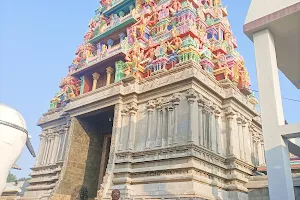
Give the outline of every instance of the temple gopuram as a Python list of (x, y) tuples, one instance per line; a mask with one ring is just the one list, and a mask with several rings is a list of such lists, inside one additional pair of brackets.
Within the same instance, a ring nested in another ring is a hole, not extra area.
[(82, 191), (90, 199), (109, 200), (113, 190), (118, 189), (122, 199), (149, 200), (177, 199), (218, 200), (248, 200), (248, 189), (245, 185), (256, 172), (256, 169), (264, 164), (264, 146), (260, 118), (256, 108), (257, 102), (250, 90), (250, 80), (243, 57), (236, 51), (237, 43), (232, 31), (227, 17), (228, 13), (220, 0), (101, 0), (100, 5), (90, 22), (82, 43), (78, 47), (68, 73), (59, 85), (59, 90), (50, 103), (50, 109), (40, 119), (38, 124), (42, 129), (40, 145), (35, 165), (32, 169), (30, 184), (24, 196), (28, 199), (53, 200), (65, 200), (78, 199)]

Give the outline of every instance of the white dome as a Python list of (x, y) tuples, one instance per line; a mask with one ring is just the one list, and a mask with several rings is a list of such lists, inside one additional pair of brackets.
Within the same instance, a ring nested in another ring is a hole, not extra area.
[(19, 126), (25, 129), (26, 129), (26, 124), (24, 119), (20, 113), (14, 109), (4, 104), (1, 104), (0, 102), (0, 120), (6, 122)]

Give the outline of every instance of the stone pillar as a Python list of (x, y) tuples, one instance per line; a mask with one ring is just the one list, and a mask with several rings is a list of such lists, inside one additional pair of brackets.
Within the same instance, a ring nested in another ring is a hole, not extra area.
[(125, 107), (121, 112), (121, 121), (120, 132), (119, 141), (119, 145), (118, 150), (121, 151), (123, 150), (123, 141), (124, 143), (123, 139), (124, 131), (124, 126), (123, 128), (124, 124), (124, 119), (126, 116), (128, 111)]
[(35, 164), (35, 167), (37, 167), (41, 165), (42, 160), (45, 148), (45, 143), (46, 137), (45, 139), (44, 134), (41, 134), (40, 137), (40, 143), (38, 153)]
[(186, 92), (186, 96), (189, 106), (188, 124), (188, 137), (187, 142), (190, 143), (194, 143), (194, 134), (196, 134), (196, 132), (197, 120), (195, 119), (197, 115), (197, 111), (198, 110), (194, 109), (194, 103), (196, 99), (196, 93), (194, 89), (190, 89)]
[(58, 148), (55, 158), (55, 162), (58, 162), (59, 161), (59, 157), (61, 153), (62, 142), (63, 136), (63, 130), (60, 130), (59, 133), (59, 137)]
[(59, 141), (59, 135), (58, 133), (54, 133), (53, 140), (52, 150), (51, 154), (50, 163), (53, 164), (55, 163), (55, 159), (57, 154)]
[(151, 140), (152, 124), (153, 126), (152, 121), (152, 117), (155, 106), (155, 101), (153, 100), (149, 100), (151, 101), (148, 101), (146, 106), (148, 113), (147, 122), (148, 120), (147, 127), (147, 132), (146, 145), (146, 149), (149, 149), (150, 147)]
[(97, 83), (100, 76), (97, 72), (96, 72), (92, 74), (93, 80), (92, 91), (96, 90), (97, 86)]
[(214, 145), (216, 141), (215, 138), (215, 120), (214, 111), (212, 106), (210, 106), (209, 117), (208, 116), (209, 121), (208, 126), (208, 149), (212, 150), (216, 150), (214, 149), (213, 148), (213, 143)]
[(107, 67), (106, 70), (107, 75), (106, 84), (107, 85), (111, 84), (111, 79), (114, 69), (111, 67)]
[(254, 150), (255, 154), (254, 152), (255, 158), (255, 165), (259, 166), (259, 156), (258, 145), (258, 141), (256, 137), (254, 140)]
[(167, 129), (168, 133), (168, 141), (167, 139), (168, 146), (171, 146), (172, 144), (173, 135), (172, 126), (173, 110), (174, 109), (172, 104), (173, 103), (169, 102), (168, 106), (167, 110), (168, 108), (168, 121), (167, 119), (168, 123)]
[(168, 104), (166, 103), (165, 102), (162, 106), (162, 123), (163, 121), (162, 130), (162, 134), (161, 132), (162, 138), (162, 147), (166, 147), (168, 144)]
[(173, 94), (173, 95), (171, 100), (174, 106), (174, 119), (173, 136), (173, 143), (174, 145), (178, 144), (178, 109), (180, 102), (180, 95), (182, 94), (178, 93), (177, 93)]
[(59, 161), (62, 161), (64, 157), (67, 140), (68, 134), (68, 128), (64, 128), (64, 130), (62, 134), (62, 139), (61, 152), (59, 157)]
[(262, 153), (263, 151), (261, 144), (261, 140), (259, 139), (258, 143), (257, 141), (257, 145), (258, 159), (258, 163), (260, 167), (263, 163)]
[(47, 155), (49, 147), (49, 136), (47, 135), (46, 134), (44, 140), (45, 138), (45, 147), (42, 158), (41, 164), (44, 165), (46, 164), (47, 159)]
[(49, 147), (48, 151), (47, 160), (46, 164), (50, 164), (51, 162), (51, 158), (53, 149), (54, 139), (53, 135), (51, 135), (49, 139)]
[(238, 135), (239, 145), (240, 159), (244, 160), (245, 159), (244, 154), (244, 143), (243, 134), (242, 125), (242, 121), (243, 121), (241, 117), (240, 116), (237, 120), (238, 128)]
[(163, 129), (162, 125), (163, 115), (163, 110), (162, 106), (163, 102), (163, 98), (158, 98), (156, 101), (157, 115), (157, 119), (156, 136), (156, 147), (158, 147), (162, 146), (162, 135)]
[(264, 149), (264, 144), (262, 140), (261, 142), (262, 154), (263, 164), (267, 163), (266, 162), (265, 157), (265, 149), (264, 151), (265, 147)]
[(129, 119), (128, 136), (128, 140), (126, 149), (129, 150), (133, 150), (134, 148), (135, 132), (136, 121), (137, 107), (137, 103), (135, 102), (133, 102), (128, 105), (129, 115)]
[(245, 120), (243, 123), (243, 129), (244, 137), (245, 153), (245, 157), (248, 162), (251, 163), (251, 138), (249, 132), (249, 121)]
[(236, 114), (234, 110), (230, 107), (226, 109), (226, 117), (228, 122), (227, 135), (228, 140), (227, 144), (228, 148), (227, 147), (229, 156), (234, 156), (234, 118)]
[(204, 134), (203, 125), (203, 114), (204, 100), (201, 94), (199, 94), (198, 99), (198, 130), (199, 144), (200, 146), (204, 146), (204, 136), (203, 132)]
[(204, 104), (204, 108), (202, 113), (203, 121), (203, 146), (205, 147), (209, 147), (207, 146), (208, 142), (208, 115), (209, 109), (206, 104)]
[(215, 123), (216, 139), (216, 152), (219, 154), (221, 154), (221, 119), (220, 114), (221, 116), (221, 111), (219, 109), (215, 109)]

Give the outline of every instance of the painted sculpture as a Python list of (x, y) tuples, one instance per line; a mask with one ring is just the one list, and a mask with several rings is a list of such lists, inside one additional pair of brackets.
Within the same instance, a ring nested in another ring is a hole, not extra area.
[[(143, 79), (155, 74), (169, 70), (184, 62), (192, 62), (200, 64), (203, 70), (225, 86), (232, 85), (236, 86), (242, 93), (252, 99), (250, 88), (250, 79), (243, 59), (235, 49), (237, 45), (227, 18), (227, 10), (222, 5), (221, 0), (143, 0), (135, 1), (125, 0), (121, 1), (105, 0), (100, 0), (100, 6), (96, 11), (96, 15), (90, 22), (88, 26), (88, 30), (84, 37), (84, 42), (77, 48), (70, 72), (66, 79), (64, 84), (60, 86), (62, 90), (51, 100), (51, 107), (53, 108), (65, 105), (69, 101), (83, 92), (78, 92), (78, 88), (87, 88), (79, 84), (87, 84), (86, 81), (78, 81), (78, 79), (85, 80), (84, 76), (76, 78), (73, 74), (98, 63), (108, 60), (110, 65), (114, 65), (114, 81), (117, 82), (130, 77), (137, 79)], [(116, 55), (123, 55), (123, 60), (118, 57), (115, 61), (111, 58)]]

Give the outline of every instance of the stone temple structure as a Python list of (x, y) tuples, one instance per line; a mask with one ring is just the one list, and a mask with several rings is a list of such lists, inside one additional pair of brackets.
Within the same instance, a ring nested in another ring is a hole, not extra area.
[(78, 48), (68, 74), (60, 83), (60, 90), (51, 101), (50, 110), (42, 116), (38, 123), (42, 130), (40, 145), (35, 165), (32, 169), (30, 184), (24, 196), (29, 199), (74, 199), (83, 188), (88, 194), (89, 199), (110, 199), (112, 190), (120, 189), (122, 199), (199, 199), (248, 200), (248, 190), (245, 185), (258, 167), (264, 163), (263, 144), (259, 114), (256, 110), (257, 102), (250, 91), (250, 80), (242, 56), (236, 51), (237, 45), (228, 21), (226, 9), (219, 0), (101, 0), (100, 5), (91, 21), (83, 42)]

